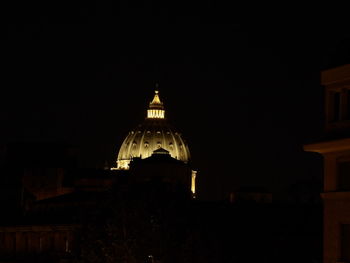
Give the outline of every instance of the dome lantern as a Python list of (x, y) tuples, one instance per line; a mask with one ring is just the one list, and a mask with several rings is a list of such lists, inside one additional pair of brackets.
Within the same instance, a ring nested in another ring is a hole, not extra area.
[(150, 102), (149, 107), (147, 111), (147, 118), (150, 119), (164, 119), (165, 117), (165, 112), (163, 104), (160, 100), (159, 96), (159, 92), (156, 90), (155, 89), (155, 94), (153, 100)]

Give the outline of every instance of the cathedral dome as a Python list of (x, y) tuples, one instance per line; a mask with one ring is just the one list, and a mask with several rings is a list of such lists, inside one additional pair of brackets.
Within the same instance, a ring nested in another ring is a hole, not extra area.
[(181, 134), (172, 128), (167, 122), (163, 104), (160, 100), (158, 91), (155, 91), (154, 99), (150, 103), (147, 112), (147, 116), (144, 122), (131, 131), (128, 134), (121, 145), (117, 159), (117, 169), (128, 169), (131, 158), (138, 157), (142, 159), (150, 157), (155, 150), (162, 148), (168, 151), (171, 157), (186, 163), (190, 160), (190, 154), (188, 146), (184, 139), (182, 138)]

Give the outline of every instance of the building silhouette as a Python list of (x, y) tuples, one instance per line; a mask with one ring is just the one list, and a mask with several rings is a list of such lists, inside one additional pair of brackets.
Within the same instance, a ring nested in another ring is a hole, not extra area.
[[(11, 180), (6, 185), (12, 185), (14, 211), (0, 218), (0, 262), (122, 262), (190, 262), (194, 263), (235, 262), (318, 262), (321, 214), (319, 206), (312, 203), (282, 204), (273, 202), (272, 195), (266, 190), (249, 187), (234, 192), (229, 200), (213, 201), (205, 201), (195, 197), (195, 186), (196, 173), (191, 166), (189, 148), (180, 135), (166, 123), (164, 108), (156, 92), (148, 110), (146, 122), (129, 133), (121, 146), (117, 159), (117, 166), (113, 169), (88, 169), (78, 168), (75, 161), (76, 151), (71, 146), (59, 144), (31, 145), (18, 145), (7, 151), (6, 157), (2, 163)], [(54, 156), (54, 160), (44, 161)]]
[[(191, 170), (189, 149), (180, 133), (174, 131), (166, 122), (163, 104), (160, 100), (157, 90), (148, 110), (145, 122), (129, 133), (120, 148), (116, 169), (84, 169), (77, 166), (77, 150), (69, 145), (49, 143), (18, 143), (14, 145), (6, 145), (2, 160), (2, 173), (9, 177), (9, 183), (4, 182), (1, 201), (2, 210), (12, 208), (7, 214), (0, 219), (0, 259), (9, 262), (59, 262), (72, 259), (82, 249), (81, 242), (83, 234), (81, 229), (96, 219), (99, 223), (109, 216), (96, 216), (97, 211), (102, 214), (109, 209), (115, 209), (125, 202), (130, 202), (137, 197), (137, 205), (133, 206), (133, 213), (140, 213), (151, 204), (155, 204), (154, 200), (187, 202), (195, 197), (195, 183), (196, 171)], [(162, 207), (163, 203), (152, 208)], [(108, 200), (115, 200), (109, 204)]]
[(321, 83), (324, 87), (325, 91), (325, 127), (326, 135), (322, 140), (304, 146), (305, 151), (318, 153), (322, 155), (324, 160), (324, 189), (322, 195), (324, 206), (324, 225), (323, 229), (324, 251), (324, 263), (343, 262), (350, 262), (350, 132), (350, 64), (338, 67), (321, 72)]

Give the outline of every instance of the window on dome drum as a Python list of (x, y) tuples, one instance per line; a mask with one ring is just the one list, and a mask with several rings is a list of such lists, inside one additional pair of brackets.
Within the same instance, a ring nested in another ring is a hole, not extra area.
[(350, 224), (342, 224), (341, 227), (341, 232), (340, 239), (341, 237), (340, 244), (341, 250), (340, 257), (340, 261), (346, 262), (350, 262)]
[(338, 187), (336, 187), (340, 190), (350, 191), (350, 160), (346, 160), (348, 161), (342, 161), (338, 162), (338, 169), (337, 173), (338, 183)]
[(67, 237), (64, 238), (65, 250), (64, 248), (65, 252), (70, 252), (69, 246), (70, 248), (69, 243), (69, 241)]

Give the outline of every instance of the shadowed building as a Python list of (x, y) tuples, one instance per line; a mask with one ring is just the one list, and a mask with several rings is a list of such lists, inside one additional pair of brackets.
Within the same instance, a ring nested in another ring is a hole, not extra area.
[(133, 182), (140, 183), (148, 182), (161, 183), (164, 190), (170, 192), (180, 192), (185, 196), (189, 194), (191, 189), (193, 194), (195, 190), (190, 188), (191, 184), (191, 178), (194, 178), (196, 175), (194, 171), (185, 163), (181, 161), (171, 157), (169, 152), (162, 148), (158, 148), (160, 149), (154, 151), (150, 157), (144, 159), (138, 158), (134, 158), (130, 164), (130, 178), (132, 178)]
[(324, 159), (324, 192), (321, 194), (324, 202), (324, 263), (346, 262), (350, 262), (350, 132), (350, 65), (346, 65), (329, 70), (323, 71), (321, 75), (321, 83), (325, 88), (325, 119), (326, 137), (321, 141), (303, 146), (305, 151), (320, 153)]
[(235, 191), (230, 193), (229, 198), (230, 203), (250, 203), (263, 204), (267, 204), (272, 203), (273, 199), (272, 193), (271, 193), (264, 189), (259, 187), (241, 187), (241, 188)]

